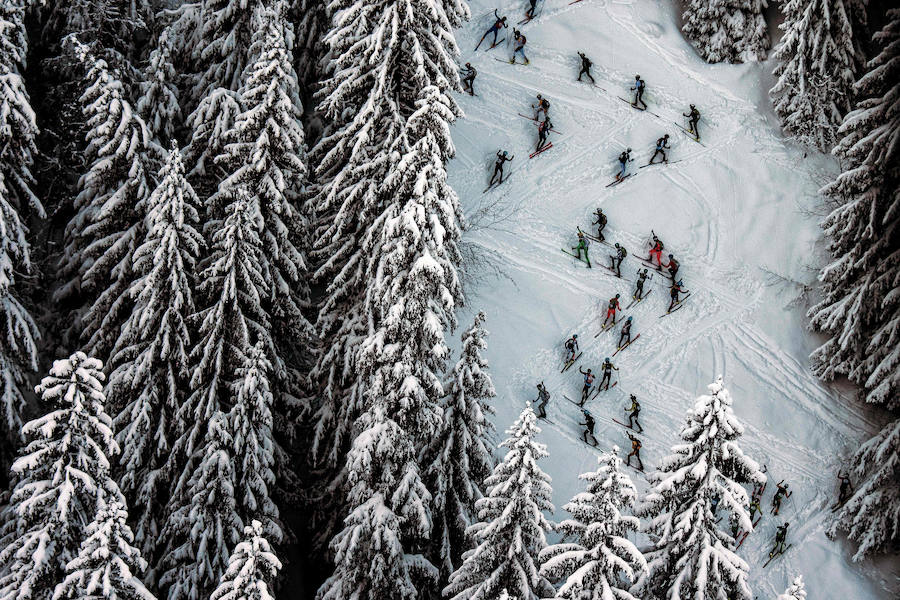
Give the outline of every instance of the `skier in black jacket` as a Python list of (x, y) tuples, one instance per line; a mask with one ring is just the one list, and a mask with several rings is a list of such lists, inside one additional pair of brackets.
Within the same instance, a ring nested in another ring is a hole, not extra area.
[(494, 172), (489, 184), (493, 185), (495, 178), (499, 177), (499, 183), (502, 183), (503, 179), (503, 171), (504, 163), (513, 160), (515, 156), (508, 156), (507, 150), (497, 151), (497, 160), (495, 164)]
[(698, 125), (701, 116), (699, 112), (696, 108), (694, 104), (690, 104), (690, 108), (689, 113), (683, 113), (683, 116), (688, 117), (689, 121), (689, 125), (688, 132), (694, 134), (698, 142), (700, 140)]
[(631, 331), (632, 321), (633, 317), (629, 316), (623, 324), (621, 331), (620, 338), (617, 347), (620, 349), (624, 347), (623, 340), (628, 345), (631, 341)]
[(578, 51), (578, 54), (581, 59), (582, 63), (580, 72), (578, 76), (578, 81), (581, 81), (582, 76), (585, 75), (590, 79), (592, 83), (596, 83), (590, 72), (590, 69), (593, 63), (588, 59), (584, 53)]
[(467, 62), (462, 73), (463, 77), (461, 81), (464, 91), (467, 91), (471, 95), (475, 95), (473, 84), (474, 80), (477, 75), (477, 71), (471, 64)]
[(583, 437), (585, 443), (592, 443), (588, 441), (587, 436), (590, 435), (593, 440), (592, 445), (596, 447), (598, 445), (598, 441), (594, 435), (595, 422), (591, 414), (586, 409), (582, 409), (582, 412), (585, 418), (585, 423), (578, 423), (586, 427)]
[(669, 134), (665, 134), (665, 135), (657, 140), (655, 152), (648, 164), (654, 164), (654, 161), (657, 155), (662, 154), (662, 163), (667, 163), (667, 156), (664, 150), (669, 148), (668, 142)]
[(591, 223), (598, 226), (597, 237), (602, 243), (605, 239), (603, 231), (607, 223), (607, 216), (603, 213), (602, 208), (597, 208), (595, 213), (597, 219)]

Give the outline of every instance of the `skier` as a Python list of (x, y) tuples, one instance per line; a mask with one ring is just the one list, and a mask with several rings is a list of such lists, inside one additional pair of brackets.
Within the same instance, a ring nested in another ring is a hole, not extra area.
[(536, 6), (538, 0), (529, 0), (529, 4), (530, 4), (529, 8), (525, 11), (525, 15), (528, 21), (534, 18), (535, 14)]
[(524, 49), (526, 42), (526, 37), (521, 32), (514, 28), (514, 52), (512, 58), (510, 59), (510, 63), (515, 63), (516, 55), (521, 54), (525, 65), (529, 64), (529, 60), (524, 53)]
[(498, 185), (503, 183), (503, 169), (504, 163), (513, 160), (515, 156), (508, 156), (507, 151), (497, 151), (497, 160), (495, 164), (494, 172), (490, 181), (490, 185), (493, 185), (495, 178), (499, 175), (499, 180)]
[(538, 392), (538, 396), (535, 402), (539, 402), (538, 407), (539, 417), (546, 418), (546, 413), (545, 408), (550, 399), (550, 394), (546, 389), (543, 382), (540, 382), (537, 386)]
[(586, 436), (590, 435), (593, 440), (592, 445), (596, 447), (598, 445), (598, 441), (594, 435), (595, 422), (591, 414), (586, 409), (582, 409), (582, 412), (585, 418), (585, 423), (578, 423), (586, 427), (583, 437), (585, 443), (589, 443)]
[(603, 230), (607, 223), (607, 216), (603, 213), (602, 208), (597, 208), (595, 214), (597, 219), (591, 223), (598, 226), (597, 237), (602, 243), (605, 239), (603, 234)]
[(565, 348), (567, 353), (565, 362), (568, 363), (574, 360), (575, 355), (577, 350), (579, 350), (578, 342), (577, 338), (578, 338), (577, 334), (572, 334), (574, 335), (565, 342)]
[(735, 542), (737, 538), (740, 532), (740, 522), (736, 517), (732, 516), (730, 520), (731, 532), (731, 536)]
[(634, 455), (638, 462), (638, 469), (643, 471), (643, 466), (642, 461), (640, 456), (640, 452), (642, 445), (639, 439), (626, 432), (627, 435), (631, 441), (632, 449), (631, 453), (627, 457), (626, 464), (630, 466), (630, 459)]
[(621, 277), (621, 264), (624, 259), (627, 255), (627, 252), (624, 247), (617, 243), (613, 246), (616, 250), (616, 256), (609, 255), (612, 262), (611, 270), (615, 271), (618, 277)]
[(638, 429), (638, 433), (642, 433), (643, 429), (638, 420), (641, 406), (634, 394), (629, 396), (631, 397), (632, 405), (624, 410), (629, 411), (628, 420), (629, 420), (628, 427), (633, 429), (636, 425)]
[(616, 322), (615, 319), (616, 311), (621, 309), (619, 301), (620, 294), (616, 294), (615, 296), (609, 300), (607, 313), (603, 325), (604, 329), (610, 318), (612, 318), (612, 323), (614, 326)]
[(631, 90), (635, 92), (635, 99), (632, 103), (633, 106), (637, 107), (638, 103), (642, 104), (644, 109), (648, 108), (647, 104), (642, 100), (642, 96), (645, 90), (645, 82), (641, 79), (640, 75), (635, 75), (635, 83)]
[(648, 268), (639, 269), (637, 274), (636, 287), (635, 293), (633, 295), (633, 299), (637, 300), (641, 300), (643, 297), (643, 288), (644, 284), (648, 277)]
[[(549, 101), (543, 98), (541, 94), (537, 94), (537, 106), (531, 105), (534, 110), (534, 120), (537, 121), (545, 120), (549, 118), (549, 114), (548, 113), (550, 104)], [(543, 116), (541, 119), (541, 114)]]
[(662, 270), (661, 254), (664, 247), (663, 243), (662, 243), (651, 229), (652, 239), (651, 248), (649, 254), (649, 262), (653, 264), (655, 256), (657, 264), (657, 270)]
[(606, 385), (605, 390), (609, 389), (611, 378), (611, 374), (613, 370), (619, 371), (611, 362), (610, 358), (608, 356), (602, 365), (603, 375), (601, 382), (598, 387), (598, 391), (602, 387), (605, 382)]
[(749, 515), (752, 522), (755, 515), (758, 511), (762, 516), (762, 511), (760, 503), (760, 497), (754, 496), (751, 500), (749, 508), (751, 509)]
[(786, 533), (789, 526), (789, 522), (787, 522), (783, 525), (778, 527), (775, 538), (775, 546), (769, 554), (769, 559), (773, 558), (776, 554), (782, 554), (785, 550)]
[(716, 514), (718, 505), (721, 499), (717, 496), (715, 496), (711, 498), (710, 503), (710, 508), (711, 512), (715, 515)]
[(580, 368), (579, 367), (579, 372), (584, 375), (584, 383), (582, 391), (581, 401), (579, 406), (583, 406), (592, 388), (595, 377), (590, 368), (586, 371)]
[(785, 483), (782, 487), (783, 480), (777, 484), (777, 489), (773, 497), (772, 504), (773, 507), (771, 512), (775, 515), (778, 515), (783, 499), (791, 496), (792, 492), (788, 491), (789, 485)]
[(537, 144), (536, 151), (540, 151), (545, 146), (550, 129), (552, 129), (552, 124), (548, 117), (545, 120), (539, 123), (538, 128), (539, 139)]
[(648, 164), (654, 164), (655, 159), (658, 154), (662, 154), (662, 163), (668, 163), (666, 155), (665, 150), (669, 148), (668, 142), (669, 134), (664, 134), (664, 136), (658, 139), (656, 143), (656, 147), (655, 152)]
[(581, 70), (578, 76), (578, 81), (581, 81), (582, 76), (585, 75), (591, 79), (592, 83), (596, 83), (590, 72), (590, 69), (593, 63), (587, 58), (585, 54), (579, 51), (578, 54), (581, 59), (582, 64), (581, 66)]
[(671, 312), (675, 305), (679, 303), (680, 301), (678, 297), (679, 293), (683, 293), (687, 292), (682, 288), (682, 280), (679, 280), (671, 285), (670, 292), (671, 302), (667, 312)]
[(698, 128), (698, 124), (700, 117), (700, 113), (696, 108), (694, 104), (690, 104), (690, 109), (689, 113), (683, 113), (683, 116), (688, 117), (689, 121), (689, 125), (688, 132), (694, 134), (698, 142), (700, 138)]
[(490, 27), (482, 37), (475, 49), (476, 51), (487, 35), (493, 33), (493, 40), (491, 46), (491, 48), (497, 45), (497, 36), (501, 28), (507, 28), (507, 20), (506, 16), (500, 17), (496, 8), (494, 11), (495, 20), (494, 24)]
[(669, 254), (668, 257), (669, 261), (665, 266), (669, 271), (671, 279), (674, 281), (680, 266), (680, 263), (674, 258), (673, 254)]
[(625, 345), (632, 343), (631, 342), (631, 334), (632, 318), (630, 315), (626, 320), (622, 327), (619, 341), (617, 347), (620, 349), (624, 347), (623, 342), (627, 337), (627, 341), (625, 341)]
[(474, 80), (477, 75), (477, 71), (467, 62), (463, 71), (463, 77), (461, 81), (463, 85), (463, 89), (473, 96), (475, 95), (473, 84)]
[(616, 181), (620, 181), (624, 178), (626, 170), (626, 162), (634, 162), (630, 155), (632, 151), (631, 147), (627, 149), (619, 155), (618, 160), (620, 164), (620, 168), (619, 172), (615, 176)]
[(580, 260), (581, 258), (582, 249), (584, 252), (584, 260), (587, 264), (590, 269), (591, 265), (588, 254), (588, 249), (589, 243), (587, 239), (581, 231), (578, 231), (578, 243), (576, 247), (572, 247), (572, 250), (577, 250), (578, 252), (577, 256)]
[(839, 498), (837, 503), (837, 507), (843, 504), (849, 498), (852, 493), (851, 481), (849, 475), (843, 475), (841, 471), (839, 471), (838, 478), (840, 479)]

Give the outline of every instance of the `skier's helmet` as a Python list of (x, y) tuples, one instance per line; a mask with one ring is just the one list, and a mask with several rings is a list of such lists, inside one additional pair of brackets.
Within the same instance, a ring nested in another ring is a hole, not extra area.
[(589, 374), (591, 373), (591, 369), (589, 367), (587, 370), (588, 375)]
[(631, 394), (630, 397), (630, 399), (634, 401), (636, 400), (636, 396), (633, 394)]
[(464, 65), (468, 68), (471, 68), (471, 64), (468, 62)]
[(629, 146), (626, 151), (630, 153), (632, 150)]
[(638, 74), (636, 74), (635, 77), (636, 80), (639, 80), (640, 79), (640, 75)]
[(618, 300), (619, 296), (620, 298), (620, 294), (617, 293), (615, 296)]
[(619, 244), (617, 243), (615, 243), (615, 248), (619, 249), (617, 248), (619, 248)]
[(627, 319), (628, 322), (631, 322), (633, 318), (634, 317), (629, 316)]
[(505, 158), (508, 154), (507, 151), (504, 150), (502, 153), (502, 154)]
[(690, 104), (690, 108), (693, 109), (695, 109), (695, 105), (694, 104)]
[(667, 139), (669, 138), (669, 134), (665, 134), (663, 137), (665, 138), (663, 139)]
[(673, 254), (669, 254), (668, 257), (669, 259), (673, 259), (673, 257), (674, 259)]
[(610, 358), (608, 357), (606, 357), (604, 362), (608, 363), (611, 362)]

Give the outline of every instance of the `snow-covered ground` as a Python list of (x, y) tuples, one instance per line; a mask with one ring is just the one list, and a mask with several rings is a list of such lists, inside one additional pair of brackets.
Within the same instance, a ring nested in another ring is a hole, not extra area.
[[(624, 243), (630, 254), (622, 273), (631, 280), (640, 264), (633, 255), (646, 256), (651, 227), (681, 262), (685, 286), (694, 292), (682, 310), (660, 320), (668, 304), (668, 291), (654, 279), (652, 296), (629, 311), (640, 339), (613, 359), (621, 381), (587, 406), (597, 418), (600, 447), (629, 446), (623, 429), (608, 419), (621, 416), (629, 393), (636, 393), (643, 406), (643, 455), (647, 470), (675, 441), (687, 407), (721, 373), (734, 398), (734, 410), (746, 427), (743, 450), (769, 467), (770, 483), (763, 500), (767, 514), (739, 552), (750, 564), (754, 594), (767, 599), (784, 590), (793, 574), (804, 574), (811, 598), (890, 598), (900, 593), (900, 568), (895, 556), (854, 565), (848, 544), (828, 541), (823, 532), (837, 494), (836, 473), (842, 457), (872, 430), (877, 419), (862, 416), (851, 389), (823, 385), (807, 369), (807, 356), (819, 341), (807, 331), (802, 283), (811, 284), (822, 261), (819, 187), (837, 166), (829, 159), (784, 141), (765, 94), (771, 85), (771, 65), (706, 65), (680, 35), (677, 3), (547, 0), (542, 16), (523, 26), (530, 66), (514, 66), (494, 60), (510, 56), (507, 47), (472, 49), (492, 21), (492, 3), (473, 0), (471, 22), (457, 33), (463, 62), (470, 61), (480, 71), (474, 87), (479, 96), (459, 99), (466, 114), (453, 128), (458, 157), (450, 164), (451, 181), (470, 217), (487, 207), (492, 217), (477, 219), (465, 240), (502, 265), (506, 277), (481, 279), (468, 289), (469, 308), (459, 319), (467, 327), (472, 310), (485, 309), (490, 336), (488, 354), (497, 391), (495, 423), (502, 433), (543, 380), (553, 396), (542, 436), (551, 454), (542, 467), (553, 477), (556, 514), (579, 488), (578, 474), (595, 467), (595, 451), (580, 441), (579, 411), (561, 395), (578, 398), (582, 382), (576, 368), (561, 375), (562, 342), (577, 332), (584, 352), (578, 366), (595, 368), (614, 351), (619, 332), (595, 336), (608, 299), (616, 293), (629, 300), (634, 283), (617, 279), (597, 265), (591, 270), (559, 250), (575, 244), (575, 226), (587, 229), (598, 205), (608, 214), (607, 240)], [(528, 114), (537, 92), (550, 99), (554, 148), (529, 161), (537, 136), (535, 125), (516, 113)], [(482, 195), (498, 148), (515, 153), (511, 179), (498, 189)], [(705, 147), (693, 142), (673, 124), (693, 101), (702, 113), (701, 134)], [(636, 73), (648, 83), (645, 99), (661, 118), (634, 110), (615, 96), (626, 96)], [(762, 570), (777, 523), (791, 521), (789, 552)], [(671, 165), (643, 169), (656, 139), (666, 132), (672, 137)], [(610, 189), (616, 157), (628, 145), (635, 151), (634, 176)], [(786, 479), (794, 492), (777, 519), (768, 514), (775, 481)], [(592, 58), (598, 87), (576, 82), (579, 49)], [(514, 26), (528, 4), (524, 0), (501, 5)], [(608, 247), (595, 243), (590, 246), (594, 262), (606, 261)], [(632, 470), (639, 490), (647, 483)]]

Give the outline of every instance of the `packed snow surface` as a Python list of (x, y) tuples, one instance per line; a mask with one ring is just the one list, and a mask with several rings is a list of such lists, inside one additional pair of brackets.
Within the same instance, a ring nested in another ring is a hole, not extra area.
[[(763, 499), (764, 517), (738, 553), (751, 564), (751, 587), (759, 598), (775, 598), (798, 573), (805, 576), (810, 598), (891, 598), (900, 593), (900, 570), (896, 556), (852, 564), (852, 549), (843, 539), (831, 543), (823, 533), (836, 498), (841, 460), (874, 430), (878, 417), (861, 411), (851, 388), (822, 384), (808, 369), (807, 356), (821, 341), (806, 330), (807, 290), (824, 259), (820, 220), (825, 211), (817, 190), (838, 168), (831, 159), (784, 140), (768, 101), (772, 64), (706, 65), (680, 34), (677, 3), (546, 0), (539, 17), (520, 27), (527, 38), (528, 66), (505, 64), (513, 49), (505, 43), (489, 51), (490, 36), (476, 53), (472, 50), (493, 21), (492, 3), (474, 0), (471, 21), (457, 33), (463, 60), (477, 68), (476, 97), (460, 97), (465, 116), (453, 128), (457, 156), (450, 165), (450, 177), (473, 224), (465, 240), (503, 270), (498, 278), (482, 265), (468, 291), (469, 313), (482, 309), (487, 313), (488, 353), (497, 393), (495, 423), (502, 432), (537, 393), (535, 385), (543, 380), (552, 395), (541, 437), (551, 453), (542, 466), (553, 478), (556, 521), (567, 517), (561, 507), (582, 487), (577, 475), (596, 468), (596, 450), (581, 442), (580, 410), (562, 396), (579, 399), (582, 379), (577, 367), (597, 369), (615, 351), (619, 327), (596, 338), (609, 298), (620, 292), (624, 306), (630, 302), (639, 256), (647, 257), (651, 228), (680, 262), (684, 286), (693, 293), (682, 309), (662, 319), (670, 299), (661, 273), (644, 287), (654, 293), (621, 316), (634, 316), (633, 334), (642, 336), (613, 359), (620, 382), (586, 405), (595, 417), (600, 448), (631, 448), (623, 428), (609, 419), (622, 418), (632, 392), (642, 404), (643, 459), (648, 472), (676, 440), (687, 409), (720, 373), (734, 400), (734, 411), (747, 429), (740, 443), (746, 453), (768, 467), (769, 484)], [(611, 247), (591, 242), (592, 269), (560, 251), (576, 244), (576, 225), (588, 231), (597, 206), (608, 215), (607, 241), (623, 243), (629, 252), (618, 280), (605, 268)], [(538, 138), (535, 123), (516, 114), (530, 114), (537, 92), (550, 100), (553, 148), (529, 160)], [(484, 194), (497, 149), (507, 149), (516, 159), (506, 165), (510, 180)], [(790, 520), (789, 551), (763, 570), (777, 524)], [(701, 111), (701, 146), (676, 127), (691, 102)], [(564, 339), (577, 332), (584, 354), (574, 368), (561, 375)], [(625, 102), (636, 73), (648, 84), (644, 98), (655, 115), (635, 110)], [(610, 188), (618, 155), (628, 146), (635, 152), (628, 180)], [(662, 134), (670, 134), (670, 164), (643, 168)], [(785, 479), (793, 492), (776, 518), (769, 513), (775, 482)], [(597, 86), (575, 81), (580, 65), (578, 50), (590, 57)], [(528, 2), (503, 3), (499, 11), (516, 27)], [(648, 487), (642, 475), (630, 469), (640, 492)], [(473, 314), (460, 315), (464, 327)]]

